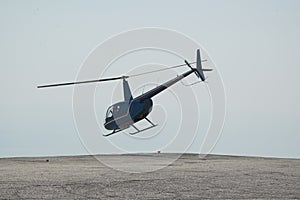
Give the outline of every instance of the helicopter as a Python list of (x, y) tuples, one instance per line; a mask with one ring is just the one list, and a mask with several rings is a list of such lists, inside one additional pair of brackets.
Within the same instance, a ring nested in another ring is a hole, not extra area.
[[(133, 97), (127, 79), (133, 76), (123, 76), (94, 80), (71, 82), (55, 84), (43, 85), (37, 86), (37, 88), (42, 88), (62, 86), (99, 82), (119, 80), (123, 80), (123, 90), (124, 100), (116, 103), (108, 107), (106, 114), (104, 126), (106, 129), (112, 131), (112, 132), (102, 135), (107, 137), (129, 128), (129, 127), (133, 127), (136, 131), (129, 134), (134, 135), (141, 132), (155, 127), (158, 124), (155, 124), (150, 120), (147, 117), (152, 110), (153, 104), (152, 98), (156, 95), (165, 90), (174, 84), (193, 73), (202, 81), (198, 82), (203, 82), (207, 79), (204, 75), (204, 71), (212, 71), (212, 69), (202, 69), (202, 62), (207, 60), (201, 60), (201, 56), (200, 49), (196, 49), (196, 62), (189, 63), (187, 60), (184, 60), (185, 64), (165, 68), (162, 70), (184, 66), (188, 66), (190, 70), (185, 72), (170, 80), (136, 97)], [(150, 124), (147, 128), (140, 129), (134, 124), (137, 122), (142, 120), (144, 119)], [(141, 75), (147, 73), (156, 72), (159, 70), (154, 70), (156, 71), (147, 72), (137, 75)], [(196, 64), (196, 69), (191, 66), (192, 64)]]

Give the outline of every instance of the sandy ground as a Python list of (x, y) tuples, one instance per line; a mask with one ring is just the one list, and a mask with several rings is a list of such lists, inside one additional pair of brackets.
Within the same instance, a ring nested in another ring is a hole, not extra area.
[[(104, 165), (92, 156), (55, 157), (35, 158), (6, 158), (0, 159), (0, 199), (114, 199), (204, 199), (208, 198), (217, 199), (250, 199), (254, 198), (300, 199), (300, 159), (280, 159), (245, 157), (223, 156), (211, 155), (202, 160), (196, 155), (184, 155), (166, 167), (164, 161), (177, 155), (174, 154), (145, 154), (143, 155), (119, 155), (101, 156), (120, 166), (125, 166), (135, 169), (154, 166), (160, 166), (161, 169), (146, 173), (129, 173), (116, 170)], [(144, 161), (145, 165), (141, 165)]]

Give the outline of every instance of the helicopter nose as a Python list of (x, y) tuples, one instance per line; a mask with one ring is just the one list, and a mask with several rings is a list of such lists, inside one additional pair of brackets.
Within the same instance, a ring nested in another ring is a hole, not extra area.
[(108, 130), (113, 130), (117, 129), (116, 125), (114, 121), (112, 121), (104, 123), (104, 127)]

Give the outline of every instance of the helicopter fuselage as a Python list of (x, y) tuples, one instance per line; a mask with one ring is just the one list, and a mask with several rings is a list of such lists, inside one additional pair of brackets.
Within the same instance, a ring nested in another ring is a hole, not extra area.
[[(135, 98), (133, 98), (129, 88), (128, 82), (123, 78), (123, 84), (125, 100), (121, 102), (114, 104), (108, 108), (105, 121), (104, 126), (107, 130), (113, 130), (113, 132), (104, 136), (108, 136), (117, 132), (128, 128), (131, 126), (135, 127), (133, 124), (145, 118), (153, 127), (155, 126), (150, 120), (145, 117), (152, 111), (153, 102), (151, 98), (158, 94), (177, 82), (191, 74), (195, 72), (196, 74), (196, 69), (192, 69), (164, 83), (146, 92)], [(139, 133), (141, 131), (136, 128)]]

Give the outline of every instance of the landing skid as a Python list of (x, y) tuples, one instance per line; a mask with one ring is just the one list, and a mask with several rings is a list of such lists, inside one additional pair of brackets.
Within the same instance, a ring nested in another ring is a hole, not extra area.
[(108, 134), (103, 134), (104, 137), (110, 136), (123, 130), (121, 129), (117, 129), (119, 130), (112, 130), (114, 131)]
[(144, 118), (152, 125), (148, 127), (141, 130), (136, 127), (136, 126), (132, 124), (131, 126), (135, 129), (136, 129), (136, 132), (130, 133), (128, 134), (133, 135), (134, 135), (139, 133), (150, 129), (155, 127), (156, 126), (158, 125), (153, 123), (147, 118)]
[[(155, 127), (156, 126), (158, 125), (156, 124), (155, 124), (152, 122), (147, 118), (144, 118), (152, 125), (148, 127), (141, 130), (136, 127), (136, 126), (132, 124), (131, 126), (135, 129), (136, 129), (136, 132), (130, 133), (128, 134), (133, 135), (134, 135), (138, 133), (142, 132)], [(112, 130), (114, 131), (108, 134), (103, 134), (104, 137), (107, 137), (119, 132), (125, 130), (123, 129), (119, 129), (115, 130)]]

